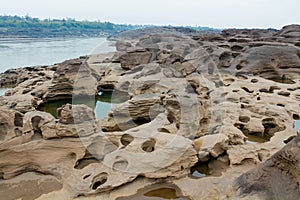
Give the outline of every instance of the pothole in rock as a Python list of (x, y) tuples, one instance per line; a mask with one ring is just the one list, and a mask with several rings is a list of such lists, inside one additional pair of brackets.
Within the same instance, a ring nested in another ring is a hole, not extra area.
[(140, 190), (135, 194), (131, 196), (125, 197), (120, 197), (115, 200), (142, 200), (140, 199), (147, 200), (164, 200), (168, 199), (177, 200), (190, 200), (190, 198), (186, 197), (185, 197), (182, 195), (180, 190), (176, 185), (164, 183), (165, 184), (157, 184), (146, 187)]
[(263, 143), (270, 141), (270, 140), (273, 135), (266, 133), (268, 132), (261, 133), (263, 132), (251, 132), (246, 128), (244, 124), (240, 123), (237, 123), (233, 125), (242, 131), (245, 136), (247, 137), (246, 142), (246, 143), (250, 144)]
[[(246, 143), (250, 144), (263, 143), (270, 141), (271, 137), (272, 136), (268, 136), (264, 135), (265, 136), (256, 135), (256, 133), (246, 134), (244, 132), (244, 134), (247, 138)], [(258, 134), (260, 134), (259, 132)]]
[(253, 144), (260, 143), (264, 143), (270, 141), (271, 136), (261, 136), (257, 135), (254, 133), (252, 134), (244, 134), (247, 138), (246, 143)]
[(280, 77), (282, 78), (271, 78), (269, 79), (275, 82), (286, 84), (295, 84), (295, 81), (292, 80), (284, 76)]
[(128, 100), (128, 98), (127, 94), (123, 93), (109, 92), (99, 92), (93, 99), (91, 98), (81, 98), (60, 100), (47, 102), (42, 104), (38, 107), (38, 110), (50, 113), (51, 114), (56, 118), (58, 117), (57, 114), (57, 108), (61, 107), (63, 105), (68, 103), (71, 104), (84, 104), (94, 109), (95, 114), (97, 119), (102, 119), (107, 117), (110, 110), (117, 105), (124, 102)]
[(226, 170), (229, 166), (229, 161), (228, 154), (227, 156), (225, 152), (224, 154), (217, 158), (210, 158), (208, 161), (204, 162), (199, 161), (199, 162), (194, 165), (191, 169), (189, 177), (196, 179), (202, 178), (208, 176), (213, 176), (218, 177), (216, 176), (221, 176), (223, 172), (227, 171)]
[(191, 177), (194, 178), (202, 178), (206, 176), (210, 175), (210, 170), (208, 166), (208, 162), (198, 162), (196, 165), (191, 168)]

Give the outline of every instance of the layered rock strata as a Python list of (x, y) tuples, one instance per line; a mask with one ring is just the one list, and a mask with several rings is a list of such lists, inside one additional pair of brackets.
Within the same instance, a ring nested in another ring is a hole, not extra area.
[[(34, 180), (38, 176), (42, 176), (55, 183), (52, 191), (47, 190), (36, 199), (62, 199), (117, 199), (132, 195), (141, 189), (150, 185), (163, 183), (173, 184), (183, 197), (195, 200), (204, 199), (273, 199), (279, 196), (288, 199), (296, 198), (299, 190), (297, 166), (298, 138), (290, 140), (298, 135), (293, 126), (295, 120), (300, 120), (300, 66), (299, 25), (290, 25), (279, 31), (271, 30), (225, 30), (220, 33), (207, 33), (189, 32), (173, 29), (160, 33), (149, 28), (128, 37), (125, 33), (115, 37), (117, 52), (78, 58), (52, 66), (8, 71), (1, 75), (1, 85), (15, 84), (17, 86), (0, 98), (0, 179), (0, 189), (10, 183), (19, 180), (21, 176), (30, 176)], [(107, 91), (115, 93), (120, 92), (128, 94), (129, 100), (113, 108), (105, 119), (96, 119), (92, 109), (86, 106), (67, 104), (58, 109), (58, 120), (50, 114), (36, 110), (42, 103), (68, 98), (87, 97), (92, 98), (97, 93)], [(200, 178), (192, 175), (190, 169), (207, 164), (208, 172)], [(276, 184), (283, 181), (288, 183), (284, 188)], [(280, 188), (280, 195), (275, 192)]]

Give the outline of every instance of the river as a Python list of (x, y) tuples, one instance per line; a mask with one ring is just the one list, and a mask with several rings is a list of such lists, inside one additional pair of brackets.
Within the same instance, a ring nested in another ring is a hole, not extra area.
[(115, 50), (114, 46), (104, 38), (47, 38), (43, 39), (29, 38), (0, 38), (0, 73), (5, 71), (11, 68), (16, 68), (29, 66), (44, 65), (50, 65), (61, 62), (65, 60), (78, 57), (84, 55), (99, 53), (110, 52)]
[[(0, 73), (12, 68), (43, 65), (50, 65), (81, 56), (115, 51), (115, 47), (108, 41), (104, 38), (65, 38), (43, 39), (35, 39), (25, 38), (27, 39), (0, 38)], [(92, 104), (89, 102), (85, 102), (94, 109), (97, 118), (103, 118), (107, 116), (107, 114), (116, 103), (111, 103), (110, 94), (104, 94), (97, 97), (97, 100)], [(48, 104), (42, 105), (41, 109), (56, 116), (56, 109), (65, 103), (72, 103), (72, 99), (64, 101), (52, 102)], [(0, 96), (4, 95), (8, 88), (0, 88)]]

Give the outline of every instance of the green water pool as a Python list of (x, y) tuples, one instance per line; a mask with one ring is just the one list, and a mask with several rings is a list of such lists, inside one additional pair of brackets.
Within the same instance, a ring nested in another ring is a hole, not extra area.
[(106, 117), (107, 117), (109, 111), (115, 106), (119, 104), (128, 100), (128, 96), (126, 94), (120, 93), (105, 92), (101, 92), (94, 98), (81, 98), (60, 100), (49, 102), (47, 102), (43, 104), (38, 107), (38, 110), (50, 113), (51, 114), (55, 117), (57, 118), (57, 108), (61, 107), (63, 105), (68, 103), (71, 104), (84, 104), (94, 109), (95, 114), (97, 119), (102, 119)]

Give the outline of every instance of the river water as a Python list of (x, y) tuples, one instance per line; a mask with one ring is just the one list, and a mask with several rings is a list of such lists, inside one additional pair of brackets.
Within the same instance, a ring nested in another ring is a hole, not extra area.
[(0, 38), (0, 73), (6, 71), (7, 69), (14, 68), (30, 66), (43, 65), (50, 65), (61, 62), (65, 60), (78, 57), (84, 55), (99, 53), (110, 52), (115, 50), (114, 46), (104, 38), (75, 38), (35, 39), (28, 38), (24, 39), (8, 38)]
[[(44, 39), (32, 39), (28, 38), (24, 39), (8, 38), (0, 38), (0, 73), (12, 68), (24, 67), (29, 66), (50, 65), (81, 56), (115, 51), (115, 47), (108, 41), (104, 38), (66, 38)], [(107, 116), (107, 114), (115, 104), (115, 102), (111, 103), (110, 94), (105, 94), (97, 96), (95, 103), (87, 102), (85, 103), (94, 109), (97, 118), (103, 118)], [(57, 107), (59, 107), (63, 104), (68, 103), (72, 103), (70, 99), (65, 101), (52, 102), (41, 106), (41, 110), (51, 113), (55, 116)], [(4, 95), (9, 88), (0, 88), (0, 96)]]

